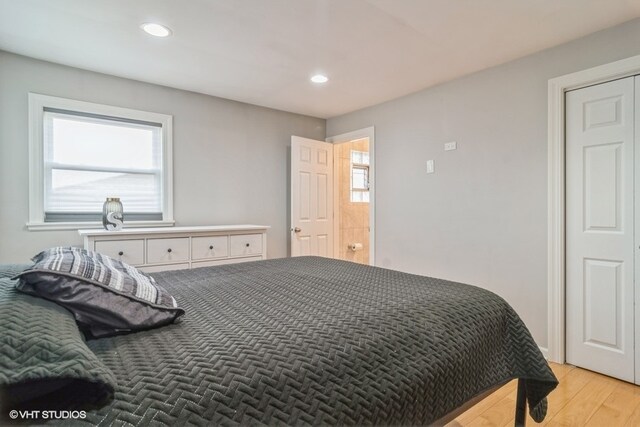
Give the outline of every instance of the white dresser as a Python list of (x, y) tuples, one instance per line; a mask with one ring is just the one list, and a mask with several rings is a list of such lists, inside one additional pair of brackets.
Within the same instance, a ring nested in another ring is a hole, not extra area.
[(137, 267), (146, 272), (192, 268), (260, 260), (267, 258), (267, 231), (270, 226), (252, 225), (227, 225), (221, 226), (170, 227), (150, 228), (126, 228), (120, 231), (109, 231), (102, 229), (79, 230), (79, 234), (84, 238), (84, 249), (101, 253)]

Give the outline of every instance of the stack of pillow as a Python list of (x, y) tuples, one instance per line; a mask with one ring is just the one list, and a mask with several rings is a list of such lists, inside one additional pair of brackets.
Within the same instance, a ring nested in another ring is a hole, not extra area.
[(87, 346), (85, 340), (123, 334), (168, 325), (184, 315), (184, 310), (178, 307), (175, 299), (156, 283), (153, 278), (122, 262), (97, 253), (71, 247), (57, 247), (43, 251), (33, 258), (34, 264), (29, 266), (0, 266), (0, 425), (12, 421), (6, 417), (12, 410), (21, 409), (42, 410), (84, 408), (102, 406), (112, 399), (117, 386), (115, 376)]

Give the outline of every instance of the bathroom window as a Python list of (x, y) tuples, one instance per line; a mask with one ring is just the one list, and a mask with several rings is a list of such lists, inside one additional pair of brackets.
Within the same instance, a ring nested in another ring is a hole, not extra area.
[(351, 150), (351, 202), (360, 202), (369, 203), (369, 153), (367, 152)]

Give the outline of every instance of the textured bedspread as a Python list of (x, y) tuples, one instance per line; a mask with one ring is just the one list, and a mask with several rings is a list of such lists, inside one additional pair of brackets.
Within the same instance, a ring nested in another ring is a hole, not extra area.
[(88, 412), (85, 422), (102, 425), (151, 424), (183, 425), (242, 424), (426, 424), (438, 419), (476, 395), (511, 378), (526, 378), (529, 404), (535, 407), (558, 383), (524, 325), (508, 304), (492, 293), (466, 285), (323, 258), (302, 257), (154, 274), (157, 281), (174, 295), (187, 314), (181, 323), (151, 331), (91, 341), (87, 344), (114, 373), (118, 384), (113, 403), (101, 409)]

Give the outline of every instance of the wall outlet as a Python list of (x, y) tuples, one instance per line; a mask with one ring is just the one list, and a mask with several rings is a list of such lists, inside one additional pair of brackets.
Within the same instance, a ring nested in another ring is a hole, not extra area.
[(457, 148), (457, 144), (455, 141), (451, 141), (451, 142), (444, 143), (444, 149), (445, 151), (456, 150)]
[(434, 160), (428, 160), (427, 163), (427, 174), (434, 173)]

